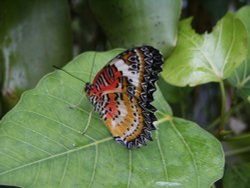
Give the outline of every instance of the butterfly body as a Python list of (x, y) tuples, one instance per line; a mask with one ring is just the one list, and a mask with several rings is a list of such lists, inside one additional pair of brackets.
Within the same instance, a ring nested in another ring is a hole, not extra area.
[(118, 55), (112, 60), (96, 75), (92, 84), (87, 83), (85, 87), (85, 91), (95, 110), (99, 113), (100, 117), (104, 120), (106, 125), (117, 142), (121, 142), (128, 148), (140, 147), (141, 145), (145, 145), (148, 140), (152, 140), (151, 135), (151, 131), (155, 129), (153, 122), (157, 120), (154, 114), (156, 110), (151, 104), (153, 100), (153, 94), (156, 89), (155, 87), (155, 83), (158, 79), (158, 74), (162, 71), (163, 58), (159, 51), (152, 47), (148, 46), (144, 46), (136, 48), (130, 49)]

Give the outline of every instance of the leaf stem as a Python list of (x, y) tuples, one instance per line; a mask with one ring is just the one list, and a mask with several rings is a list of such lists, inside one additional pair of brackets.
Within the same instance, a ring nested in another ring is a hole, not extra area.
[(222, 136), (221, 134), (224, 130), (225, 123), (226, 117), (226, 97), (224, 84), (223, 80), (220, 80), (219, 85), (220, 85), (221, 97), (221, 115), (220, 119), (219, 132), (218, 132), (220, 136)]
[(225, 151), (225, 156), (227, 157), (240, 154), (245, 153), (250, 151), (250, 147), (248, 146), (246, 147), (240, 148), (233, 150), (229, 151)]
[[(227, 121), (230, 117), (230, 116), (238, 111), (244, 106), (245, 102), (243, 101), (239, 103), (228, 110), (225, 114), (225, 121)], [(221, 117), (217, 117), (219, 118), (216, 118), (213, 122), (208, 125), (207, 129), (210, 130), (214, 128), (220, 123), (221, 119)]]

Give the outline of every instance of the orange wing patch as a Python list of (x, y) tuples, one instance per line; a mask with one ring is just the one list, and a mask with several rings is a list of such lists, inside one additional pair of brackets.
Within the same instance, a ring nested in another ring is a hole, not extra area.
[[(119, 94), (117, 95), (122, 95), (123, 100), (117, 101), (116, 103), (118, 102), (117, 106), (113, 106), (113, 111), (109, 113), (108, 112), (108, 117), (105, 123), (114, 137), (115, 137), (118, 142), (118, 140), (125, 143), (126, 144), (132, 141), (138, 137), (141, 133), (143, 129), (144, 125), (143, 117), (141, 108), (137, 105), (136, 104), (137, 100), (136, 102), (135, 98), (130, 98), (128, 95), (124, 94)], [(114, 94), (109, 94), (112, 95), (116, 95)]]

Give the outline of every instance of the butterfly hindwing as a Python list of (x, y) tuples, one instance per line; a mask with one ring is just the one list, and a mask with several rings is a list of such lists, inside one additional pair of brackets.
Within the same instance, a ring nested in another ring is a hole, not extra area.
[(162, 69), (163, 59), (159, 51), (152, 47), (148, 46), (141, 47), (130, 49), (118, 55), (105, 66), (96, 76), (92, 85), (88, 84), (85, 88), (86, 92), (96, 111), (98, 111), (101, 117), (105, 122), (111, 133), (117, 142), (121, 142), (129, 148), (138, 147), (142, 145), (145, 145), (148, 140), (152, 140), (151, 135), (151, 131), (155, 129), (153, 122), (157, 120), (154, 114), (156, 108), (150, 104), (153, 100), (153, 94), (156, 89), (155, 83), (158, 79), (158, 76)]
[[(147, 140), (151, 140), (151, 131), (155, 129), (153, 122), (155, 119), (150, 116), (151, 114), (148, 110), (140, 106), (140, 101), (136, 98), (130, 95), (125, 92), (120, 92), (118, 93), (109, 93), (105, 95), (106, 101), (104, 105), (105, 109), (101, 115), (110, 131), (114, 137), (116, 141), (121, 142), (129, 148), (136, 147), (145, 144)], [(122, 90), (126, 91), (126, 83), (125, 85)], [(126, 78), (122, 78), (124, 79), (123, 85), (125, 81), (126, 82)]]

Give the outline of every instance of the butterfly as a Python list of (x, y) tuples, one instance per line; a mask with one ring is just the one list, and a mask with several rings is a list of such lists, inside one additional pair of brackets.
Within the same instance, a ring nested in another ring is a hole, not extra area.
[(156, 129), (153, 122), (157, 120), (155, 115), (156, 109), (151, 103), (153, 100), (153, 94), (156, 90), (155, 82), (159, 79), (159, 74), (162, 70), (163, 61), (163, 57), (158, 50), (150, 46), (143, 46), (129, 49), (118, 55), (110, 61), (98, 72), (94, 79), (92, 84), (88, 83), (87, 82), (84, 89), (90, 101), (103, 120), (116, 141), (121, 143), (129, 149), (136, 148), (146, 144), (147, 141), (152, 139), (151, 131)]

